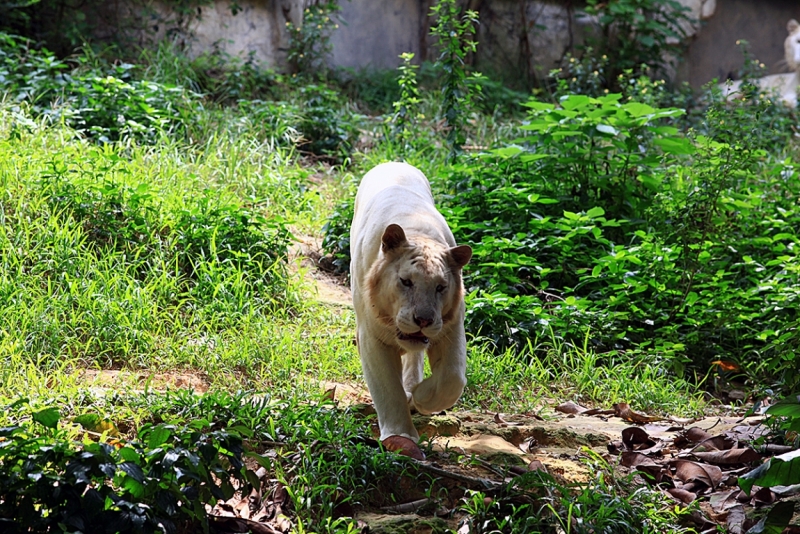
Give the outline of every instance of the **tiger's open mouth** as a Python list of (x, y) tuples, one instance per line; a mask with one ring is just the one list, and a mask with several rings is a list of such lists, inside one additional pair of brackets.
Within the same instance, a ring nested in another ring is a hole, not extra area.
[(399, 339), (405, 341), (410, 341), (425, 344), (429, 344), (429, 339), (421, 331), (412, 334), (408, 334), (401, 332), (397, 335)]

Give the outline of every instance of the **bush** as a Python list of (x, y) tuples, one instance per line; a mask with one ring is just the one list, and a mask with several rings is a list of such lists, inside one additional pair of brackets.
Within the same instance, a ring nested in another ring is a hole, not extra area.
[(304, 85), (300, 90), (301, 103), (300, 114), (300, 121), (296, 130), (303, 136), (298, 147), (303, 151), (318, 156), (327, 157), (339, 162), (350, 155), (356, 139), (357, 132), (356, 123), (357, 117), (344, 109), (337, 92), (320, 85)]
[[(796, 322), (800, 308), (795, 289), (798, 282), (797, 235), (788, 229), (797, 224), (800, 184), (790, 161), (767, 165), (753, 117), (725, 107), (710, 108), (705, 127), (714, 137), (696, 134), (685, 138), (669, 123), (682, 113), (676, 109), (660, 109), (634, 101), (622, 102), (617, 94), (595, 99), (581, 96), (564, 97), (559, 106), (531, 101), (526, 138), (453, 168), (447, 181), (453, 192), (443, 209), (460, 242), (471, 243), (475, 254), (464, 279), (469, 291), (467, 329), (490, 337), (500, 346), (546, 335), (549, 329), (578, 344), (588, 330), (594, 348), (601, 351), (639, 350), (661, 355), (677, 373), (688, 363), (704, 368), (718, 357), (747, 363), (751, 372), (763, 372), (787, 386), (797, 383), (792, 368), (797, 345)], [(738, 139), (734, 142), (726, 119), (733, 114)]]
[(110, 142), (125, 138), (133, 138), (146, 143), (154, 143), (164, 135), (180, 135), (184, 130), (192, 113), (199, 105), (199, 101), (184, 89), (133, 78), (134, 65), (124, 63), (113, 66), (80, 66), (73, 68), (72, 64), (59, 59), (46, 49), (36, 50), (28, 40), (0, 33), (0, 91), (7, 93), (16, 101), (28, 103), (36, 115), (49, 117), (52, 121), (62, 121), (98, 142)]
[[(198, 419), (187, 425), (144, 425), (135, 440), (114, 443), (87, 441), (81, 443), (70, 440), (56, 407), (32, 412), (32, 421), (2, 428), (3, 445), (0, 449), (0, 464), (4, 465), (0, 479), (0, 524), (5, 532), (50, 532), (55, 530), (113, 532), (176, 532), (191, 525), (208, 530), (208, 518), (205, 505), (233, 497), (236, 482), (245, 493), (258, 478), (243, 463), (243, 438), (251, 434), (247, 428), (212, 430), (208, 420)], [(84, 422), (92, 418), (83, 415)]]

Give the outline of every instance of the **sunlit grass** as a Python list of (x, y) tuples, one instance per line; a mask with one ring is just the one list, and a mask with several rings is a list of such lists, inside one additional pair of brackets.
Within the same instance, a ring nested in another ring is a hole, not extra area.
[(522, 351), (514, 348), (498, 352), (487, 342), (475, 340), (471, 343), (468, 358), (468, 384), (462, 403), (487, 409), (529, 411), (540, 410), (550, 404), (570, 400), (588, 407), (610, 408), (613, 403), (626, 402), (635, 410), (664, 415), (698, 416), (703, 413), (705, 403), (694, 384), (664, 372), (663, 368), (642, 355), (628, 357), (625, 353), (612, 360), (606, 355), (600, 355), (586, 347), (575, 347), (554, 338), (537, 343), (532, 342)]

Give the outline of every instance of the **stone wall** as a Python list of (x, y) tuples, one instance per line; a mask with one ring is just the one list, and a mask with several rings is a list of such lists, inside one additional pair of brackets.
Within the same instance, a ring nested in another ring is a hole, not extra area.
[[(558, 65), (564, 54), (582, 42), (593, 21), (582, 13), (579, 0), (463, 0), (470, 8), (479, 11), (481, 20), (478, 36), (479, 48), (473, 60), (479, 71), (530, 85), (535, 83)], [(712, 78), (724, 79), (737, 71), (743, 61), (735, 42), (746, 38), (751, 44), (752, 52), (774, 72), (780, 72), (786, 23), (791, 17), (800, 20), (800, 0), (679, 0), (689, 7), (698, 24), (686, 28), (689, 39), (687, 52), (677, 70), (676, 77), (698, 87)], [(407, 51), (414, 52), (419, 60), (433, 59), (432, 41), (429, 34), (431, 20), (427, 15), (435, 0), (341, 0), (343, 24), (331, 37), (333, 50), (330, 62), (332, 66), (355, 68), (395, 68), (400, 62), (398, 55)], [(217, 0), (214, 4), (202, 8), (197, 19), (189, 23), (186, 38), (194, 55), (216, 47), (232, 54), (246, 55), (250, 53), (270, 67), (281, 69), (285, 67), (288, 42), (287, 21), (300, 24), (304, 7), (314, 0), (239, 0), (240, 12), (232, 14), (230, 0)]]

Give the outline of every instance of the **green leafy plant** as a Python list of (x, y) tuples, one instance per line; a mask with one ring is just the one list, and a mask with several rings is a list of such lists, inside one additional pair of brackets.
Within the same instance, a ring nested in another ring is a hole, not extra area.
[(9, 93), (16, 101), (29, 103), (34, 112), (55, 121), (63, 120), (75, 129), (100, 142), (110, 142), (125, 138), (133, 138), (146, 143), (154, 143), (166, 134), (181, 134), (187, 126), (190, 110), (198, 104), (192, 95), (183, 89), (132, 78), (133, 65), (124, 63), (112, 66), (72, 68), (46, 49), (36, 50), (30, 41), (0, 33), (0, 90)]
[(440, 0), (431, 9), (430, 16), (435, 18), (436, 22), (431, 28), (431, 34), (436, 37), (439, 50), (436, 66), (443, 74), (441, 82), (441, 116), (447, 128), (446, 140), (450, 150), (450, 157), (453, 161), (460, 153), (465, 142), (464, 125), (469, 115), (473, 110), (475, 101), (480, 93), (481, 74), (477, 73), (468, 74), (466, 63), (468, 54), (476, 52), (477, 42), (472, 39), (478, 23), (478, 13), (469, 9), (462, 16), (455, 0)]
[(618, 75), (629, 69), (638, 77), (642, 68), (649, 68), (660, 78), (669, 78), (669, 71), (685, 46), (686, 28), (695, 22), (687, 15), (689, 9), (676, 0), (612, 0), (608, 2), (601, 2), (597, 0), (587, 0), (586, 13), (597, 18), (601, 37), (589, 39), (593, 52), (599, 56), (608, 67), (606, 79), (606, 88), (620, 90), (616, 85)]
[(302, 137), (298, 147), (302, 150), (318, 156), (329, 157), (335, 161), (339, 161), (348, 156), (352, 150), (357, 131), (356, 126), (357, 117), (346, 110), (342, 110), (338, 94), (334, 91), (323, 86), (310, 84), (302, 87), (300, 91), (302, 101), (300, 121), (297, 128)]
[(289, 45), (287, 57), (295, 73), (307, 77), (325, 78), (327, 71), (325, 61), (333, 48), (330, 42), (330, 34), (339, 27), (340, 18), (338, 14), (341, 10), (337, 0), (323, 0), (314, 2), (303, 11), (303, 21), (298, 25), (287, 21), (286, 26), (289, 32)]
[(419, 90), (417, 86), (417, 74), (418, 66), (412, 63), (414, 53), (404, 53), (399, 56), (404, 61), (398, 68), (400, 74), (397, 82), (400, 88), (400, 98), (393, 103), (394, 113), (391, 118), (393, 138), (404, 147), (408, 146), (416, 136), (415, 129), (416, 123), (422, 117), (419, 108), (421, 100)]
[(197, 420), (186, 426), (146, 425), (141, 428), (137, 439), (114, 445), (101, 441), (72, 441), (63, 426), (56, 408), (32, 412), (32, 424), (26, 422), (1, 429), (4, 444), (0, 449), (0, 464), (4, 465), (0, 479), (0, 522), (6, 532), (47, 532), (53, 529), (88, 530), (127, 532), (174, 532), (192, 525), (208, 532), (208, 521), (205, 506), (234, 496), (234, 481), (244, 492), (257, 479), (243, 464), (243, 435), (249, 435), (246, 429), (209, 430), (209, 421)]
[[(754, 117), (724, 106), (711, 108), (706, 115), (705, 135), (682, 136), (674, 125), (683, 112), (675, 108), (659, 108), (612, 94), (598, 98), (571, 95), (561, 98), (560, 106), (530, 100), (528, 119), (517, 141), (452, 169), (447, 179), (452, 191), (442, 209), (460, 241), (472, 243), (475, 260), (466, 271), (468, 330), (488, 337), (499, 346), (547, 338), (549, 329), (565, 335), (568, 342), (579, 345), (588, 333), (589, 348), (603, 352), (648, 350), (680, 375), (688, 364), (705, 368), (717, 357), (746, 361), (745, 354), (762, 354), (748, 366), (754, 375), (768, 375), (789, 389), (797, 381), (790, 370), (796, 341), (793, 313), (773, 313), (784, 305), (796, 310), (793, 287), (796, 257), (781, 240), (796, 238), (785, 231), (784, 218), (794, 219), (795, 209), (772, 196), (775, 173), (793, 176), (793, 168), (784, 163), (766, 172)], [(780, 189), (794, 199), (796, 183), (791, 179)], [(775, 290), (764, 295), (762, 284), (769, 279)], [(764, 239), (766, 226), (779, 243)], [(747, 132), (734, 139), (730, 131)]]

